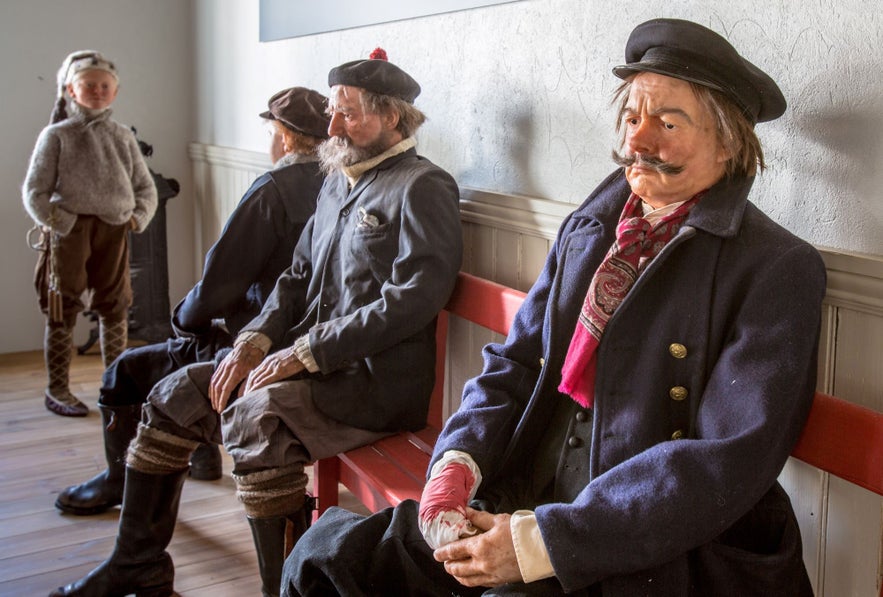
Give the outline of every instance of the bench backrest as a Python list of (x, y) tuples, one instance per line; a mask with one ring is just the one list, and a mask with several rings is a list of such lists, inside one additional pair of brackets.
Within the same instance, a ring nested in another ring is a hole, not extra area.
[(436, 381), (431, 397), (428, 420), (430, 426), (440, 429), (443, 425), (444, 380), (445, 372), (448, 323), (448, 315), (452, 314), (501, 334), (507, 334), (514, 318), (526, 295), (525, 293), (497, 283), (460, 271), (454, 289), (444, 309), (438, 316), (436, 336)]
[(878, 494), (883, 495), (883, 414), (823, 393), (817, 393), (806, 425), (792, 455), (803, 461)]

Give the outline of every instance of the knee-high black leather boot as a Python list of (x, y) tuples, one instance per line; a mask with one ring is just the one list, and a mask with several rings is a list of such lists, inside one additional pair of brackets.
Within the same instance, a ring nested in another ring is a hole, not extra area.
[(191, 457), (189, 475), (192, 479), (208, 481), (216, 480), (222, 478), (222, 457), (218, 445), (207, 443), (202, 443), (196, 449)]
[(105, 454), (107, 463), (107, 469), (81, 484), (68, 487), (60, 493), (55, 503), (55, 507), (64, 512), (83, 516), (98, 514), (122, 503), (125, 474), (125, 466), (126, 452), (130, 442), (134, 438), (141, 415), (141, 405), (107, 406), (99, 402), (98, 406), (102, 416)]
[(280, 593), (282, 570), (285, 559), (297, 541), (307, 530), (311, 523), (315, 500), (307, 495), (303, 508), (288, 516), (248, 517), (257, 554), (262, 585), (262, 597), (278, 597)]
[(173, 595), (174, 567), (170, 556), (165, 550), (171, 540), (175, 525), (183, 482), (186, 475), (186, 469), (173, 473), (151, 475), (127, 467), (126, 472), (124, 495), (116, 544), (109, 558), (80, 580), (53, 591), (49, 597), (121, 597), (133, 593), (140, 597), (167, 597)]

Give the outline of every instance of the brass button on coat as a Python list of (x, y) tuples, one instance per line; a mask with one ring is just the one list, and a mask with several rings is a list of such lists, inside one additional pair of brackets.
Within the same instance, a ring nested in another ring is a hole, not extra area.
[(680, 430), (676, 430), (671, 436), (671, 440), (678, 440), (682, 439), (685, 435), (683, 431), (683, 430), (678, 429)]
[(682, 386), (675, 386), (670, 389), (670, 396), (672, 400), (678, 401), (682, 401), (688, 396), (688, 392), (686, 388)]
[(578, 437), (574, 436), (571, 436), (568, 440), (568, 445), (572, 448), (578, 448), (582, 446), (583, 444), (582, 440)]
[(674, 358), (681, 359), (685, 358), (687, 355), (687, 348), (683, 344), (677, 343), (672, 343), (669, 347), (669, 352)]

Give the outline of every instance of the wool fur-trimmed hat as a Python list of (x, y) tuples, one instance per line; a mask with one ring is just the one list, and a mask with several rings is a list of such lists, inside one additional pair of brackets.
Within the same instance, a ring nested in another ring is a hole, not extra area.
[(327, 97), (313, 90), (302, 87), (295, 87), (276, 92), (268, 102), (268, 110), (260, 114), (263, 119), (276, 120), (296, 132), (323, 139), (327, 139), (330, 119), (326, 112), (328, 101)]
[(626, 64), (614, 67), (613, 74), (624, 79), (638, 72), (652, 72), (696, 83), (722, 92), (739, 106), (753, 123), (774, 120), (784, 113), (787, 103), (780, 89), (770, 76), (741, 56), (727, 40), (710, 29), (690, 21), (675, 19), (654, 19), (638, 25), (632, 32), (627, 42), (625, 54)]
[(79, 74), (91, 70), (100, 70), (110, 73), (119, 83), (119, 77), (115, 64), (104, 57), (100, 52), (93, 50), (82, 50), (68, 54), (57, 73), (57, 99), (50, 118), (50, 125), (67, 118), (65, 92), (67, 85), (73, 83)]
[(334, 68), (328, 73), (328, 86), (343, 85), (362, 88), (375, 93), (397, 97), (412, 104), (421, 91), (420, 85), (409, 75), (399, 67), (389, 62), (385, 51), (381, 48), (376, 48), (371, 54), (369, 59), (352, 61)]

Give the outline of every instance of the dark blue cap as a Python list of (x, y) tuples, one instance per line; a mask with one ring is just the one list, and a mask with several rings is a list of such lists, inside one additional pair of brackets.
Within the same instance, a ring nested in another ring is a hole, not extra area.
[(652, 72), (696, 83), (720, 91), (735, 102), (753, 123), (774, 120), (783, 114), (787, 106), (784, 96), (771, 77), (740, 55), (728, 41), (710, 29), (690, 21), (674, 19), (654, 19), (638, 25), (632, 32), (626, 46), (626, 64), (614, 67), (613, 74), (624, 79), (638, 72)]

